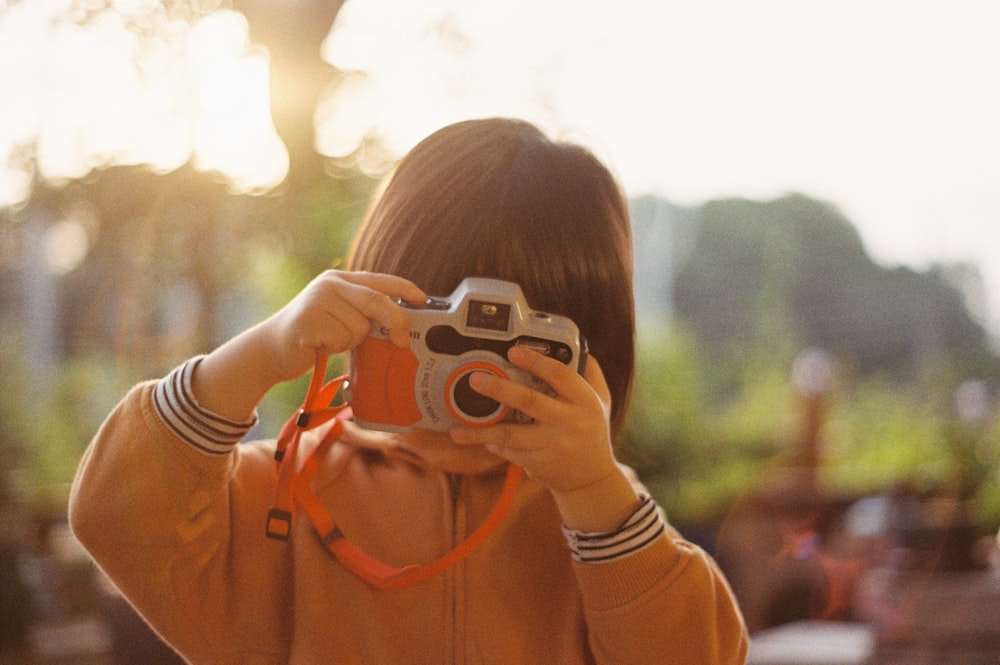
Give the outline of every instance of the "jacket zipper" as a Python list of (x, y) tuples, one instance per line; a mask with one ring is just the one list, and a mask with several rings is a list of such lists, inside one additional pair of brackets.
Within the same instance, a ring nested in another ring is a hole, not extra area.
[[(449, 578), (448, 588), (451, 596), (448, 603), (450, 610), (450, 626), (452, 650), (451, 661), (454, 665), (460, 665), (464, 660), (463, 656), (464, 650), (460, 639), (459, 620), (459, 578), (457, 569), (453, 568), (447, 571)], [(463, 508), (461, 504), (462, 476), (458, 474), (446, 474), (451, 502), (451, 540), (450, 547), (456, 547), (464, 535), (459, 531), (463, 528), (464, 520), (464, 515), (460, 514)]]

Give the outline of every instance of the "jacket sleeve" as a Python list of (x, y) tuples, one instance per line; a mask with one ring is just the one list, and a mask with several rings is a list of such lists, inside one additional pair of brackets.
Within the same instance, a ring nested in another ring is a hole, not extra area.
[(575, 562), (574, 567), (583, 598), (589, 638), (593, 652), (599, 663), (695, 665), (740, 665), (746, 661), (748, 646), (748, 632), (734, 596), (717, 563), (705, 552), (684, 538), (663, 520), (663, 530), (650, 544), (626, 556), (599, 563)]
[[(272, 582), (280, 578), (285, 548), (256, 545), (259, 557), (229, 557), (243, 530), (231, 528), (244, 515), (266, 515), (267, 506), (249, 505), (253, 499), (232, 497), (271, 496), (265, 488), (273, 476), (273, 465), (266, 464), (264, 452), (237, 445), (224, 454), (208, 454), (185, 443), (158, 415), (153, 405), (154, 383), (136, 386), (108, 417), (84, 454), (71, 493), (69, 512), (72, 531), (100, 567), (158, 633), (192, 662), (253, 662), (246, 653), (272, 654), (281, 652), (280, 635), (289, 633), (278, 628), (281, 589)], [(240, 484), (261, 486), (243, 493), (229, 482), (237, 466), (241, 466)], [(235, 635), (248, 635), (241, 643), (244, 656), (218, 651), (233, 644)], [(263, 630), (240, 632), (243, 625), (274, 626), (275, 631)], [(256, 534), (263, 539), (263, 522)]]

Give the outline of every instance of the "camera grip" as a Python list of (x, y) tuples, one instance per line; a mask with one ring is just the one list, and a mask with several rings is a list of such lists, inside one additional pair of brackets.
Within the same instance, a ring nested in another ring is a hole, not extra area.
[(422, 416), (413, 391), (419, 363), (415, 354), (410, 349), (401, 349), (388, 340), (369, 338), (353, 350), (351, 374), (351, 408), (357, 420), (375, 423), (389, 423), (408, 427), (418, 422)]

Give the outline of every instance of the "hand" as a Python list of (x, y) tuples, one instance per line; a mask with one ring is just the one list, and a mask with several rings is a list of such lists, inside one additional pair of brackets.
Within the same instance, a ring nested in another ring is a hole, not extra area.
[(489, 451), (525, 468), (526, 473), (547, 486), (557, 501), (564, 521), (572, 528), (593, 531), (607, 531), (616, 528), (632, 513), (639, 498), (614, 459), (610, 431), (611, 396), (601, 369), (593, 357), (589, 358), (582, 376), (563, 363), (523, 347), (513, 347), (507, 356), (511, 363), (546, 382), (556, 394), (551, 396), (524, 385), (483, 372), (476, 373), (469, 380), (475, 390), (534, 419), (532, 424), (499, 424), (482, 428), (456, 428), (450, 433), (454, 442), (465, 445), (484, 445)]
[(406, 279), (384, 274), (343, 272), (330, 270), (319, 275), (284, 307), (265, 321), (233, 338), (203, 359), (194, 375), (192, 386), (196, 397), (202, 406), (230, 419), (244, 420), (274, 385), (300, 376), (315, 365), (317, 354), (335, 354), (351, 349), (365, 339), (371, 329), (373, 319), (388, 328), (390, 340), (401, 347), (409, 344), (409, 314), (392, 300), (397, 297), (409, 302), (422, 302), (427, 298), (424, 292)]
[(328, 270), (317, 277), (283, 308), (261, 325), (261, 333), (269, 348), (267, 355), (277, 382), (296, 378), (314, 366), (317, 354), (333, 355), (352, 349), (363, 341), (371, 331), (372, 321), (378, 321), (387, 329), (390, 340), (399, 347), (409, 345), (409, 314), (393, 300), (398, 299), (416, 303), (426, 300), (426, 294), (408, 280), (391, 275)]
[(510, 350), (508, 359), (512, 364), (546, 382), (557, 395), (550, 396), (528, 386), (483, 372), (473, 374), (469, 383), (476, 391), (532, 418), (535, 422), (525, 425), (505, 423), (483, 428), (458, 428), (451, 433), (457, 443), (483, 445), (491, 452), (523, 467), (528, 474), (554, 490), (569, 491), (588, 485), (611, 472), (615, 467), (609, 431), (610, 395), (601, 370), (593, 358), (589, 359), (583, 376), (559, 361), (516, 345)]

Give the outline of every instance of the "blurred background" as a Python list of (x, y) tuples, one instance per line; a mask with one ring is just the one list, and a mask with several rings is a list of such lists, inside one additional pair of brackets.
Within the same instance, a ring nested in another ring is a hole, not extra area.
[[(1000, 387), (1000, 91), (992, 82), (1000, 65), (1000, 5), (985, 0), (841, 2), (835, 5), (797, 2), (525, 0), (348, 0), (0, 0), (0, 589), (0, 663), (175, 663), (82, 553), (65, 526), (68, 488), (87, 443), (126, 389), (212, 347), (278, 308), (322, 269), (337, 265), (382, 175), (413, 143), (444, 124), (467, 117), (513, 115), (531, 119), (553, 135), (586, 144), (618, 174), (632, 203), (641, 363), (631, 418), (621, 450), (683, 533), (716, 555), (738, 595), (754, 639), (751, 663), (991, 663), (1000, 662), (1000, 553), (1000, 433), (996, 406)], [(267, 396), (255, 436), (272, 437), (303, 396), (305, 384), (292, 381)]]

